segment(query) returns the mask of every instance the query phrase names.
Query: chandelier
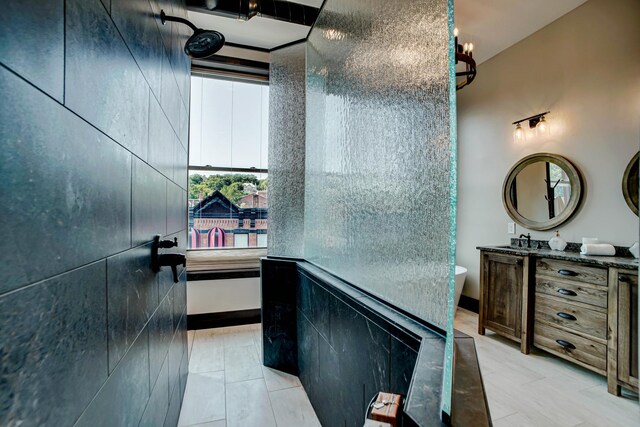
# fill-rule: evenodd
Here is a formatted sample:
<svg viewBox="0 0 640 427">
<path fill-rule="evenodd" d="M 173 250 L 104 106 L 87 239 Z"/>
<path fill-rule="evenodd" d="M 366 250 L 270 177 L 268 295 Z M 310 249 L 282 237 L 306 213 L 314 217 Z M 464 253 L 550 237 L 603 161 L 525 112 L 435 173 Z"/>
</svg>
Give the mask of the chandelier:
<svg viewBox="0 0 640 427">
<path fill-rule="evenodd" d="M 456 71 L 456 90 L 459 90 L 470 84 L 476 78 L 476 63 L 473 57 L 473 50 L 474 48 L 473 43 L 458 44 L 458 29 L 454 28 L 455 63 L 455 64 L 462 63 L 464 64 L 464 71 Z"/>
</svg>

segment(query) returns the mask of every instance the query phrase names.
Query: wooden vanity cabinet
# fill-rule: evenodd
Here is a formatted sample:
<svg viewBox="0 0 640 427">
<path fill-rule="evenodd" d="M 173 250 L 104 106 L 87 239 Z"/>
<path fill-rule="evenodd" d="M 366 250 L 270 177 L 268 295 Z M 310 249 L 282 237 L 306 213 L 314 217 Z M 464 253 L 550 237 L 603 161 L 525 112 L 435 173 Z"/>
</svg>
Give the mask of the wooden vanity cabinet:
<svg viewBox="0 0 640 427">
<path fill-rule="evenodd" d="M 481 267 L 481 292 L 479 304 L 479 334 L 484 335 L 485 327 L 505 337 L 520 343 L 522 353 L 528 353 L 530 348 L 528 333 L 529 325 L 526 316 L 528 311 L 523 308 L 529 303 L 528 292 L 529 288 L 528 267 L 528 257 L 494 253 L 482 252 Z"/>
<path fill-rule="evenodd" d="M 536 260 L 535 287 L 535 307 L 533 341 L 534 346 L 604 375 L 607 375 L 607 268 L 556 259 L 541 258 Z"/>
<path fill-rule="evenodd" d="M 610 393 L 620 395 L 621 386 L 637 391 L 639 384 L 638 361 L 638 276 L 637 271 L 611 268 L 609 274 L 609 291 L 610 296 L 609 325 L 610 334 L 609 341 L 608 376 L 608 388 Z"/>
<path fill-rule="evenodd" d="M 567 259 L 546 258 L 533 255 L 521 255 L 481 249 L 480 273 L 479 334 L 484 335 L 485 328 L 520 343 L 522 353 L 528 354 L 531 345 L 606 376 L 610 393 L 620 395 L 622 387 L 637 391 L 639 386 L 638 355 L 638 270 L 632 267 L 621 268 Z"/>
</svg>

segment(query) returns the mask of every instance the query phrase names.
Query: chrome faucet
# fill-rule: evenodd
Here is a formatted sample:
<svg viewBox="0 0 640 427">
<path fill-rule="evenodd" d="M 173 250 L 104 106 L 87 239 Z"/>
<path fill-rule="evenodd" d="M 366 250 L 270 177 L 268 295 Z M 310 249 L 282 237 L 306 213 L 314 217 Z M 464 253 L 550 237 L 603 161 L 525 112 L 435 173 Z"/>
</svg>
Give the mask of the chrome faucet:
<svg viewBox="0 0 640 427">
<path fill-rule="evenodd" d="M 527 240 L 527 248 L 531 248 L 531 236 L 529 232 L 527 235 L 522 234 L 518 237 L 521 238 L 526 238 Z"/>
</svg>

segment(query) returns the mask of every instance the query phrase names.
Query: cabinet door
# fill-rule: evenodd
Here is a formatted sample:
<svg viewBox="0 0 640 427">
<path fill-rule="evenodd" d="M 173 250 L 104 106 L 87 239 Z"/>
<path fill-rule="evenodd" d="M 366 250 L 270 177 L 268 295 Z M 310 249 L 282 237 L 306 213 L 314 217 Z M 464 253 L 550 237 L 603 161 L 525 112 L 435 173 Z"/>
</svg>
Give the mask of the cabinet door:
<svg viewBox="0 0 640 427">
<path fill-rule="evenodd" d="M 482 322 L 483 326 L 505 336 L 520 342 L 522 329 L 523 267 L 523 257 L 488 253 L 483 255 L 483 266 L 482 289 L 483 293 Z"/>
<path fill-rule="evenodd" d="M 638 278 L 637 274 L 629 274 L 621 272 L 618 277 L 619 306 L 618 329 L 618 380 L 631 387 L 638 390 Z"/>
</svg>

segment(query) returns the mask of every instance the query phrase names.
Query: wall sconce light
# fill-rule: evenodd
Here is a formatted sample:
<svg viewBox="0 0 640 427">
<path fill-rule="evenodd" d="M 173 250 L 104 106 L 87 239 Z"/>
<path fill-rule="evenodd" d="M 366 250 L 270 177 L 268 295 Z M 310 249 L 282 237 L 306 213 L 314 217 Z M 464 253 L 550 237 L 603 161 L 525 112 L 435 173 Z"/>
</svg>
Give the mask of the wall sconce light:
<svg viewBox="0 0 640 427">
<path fill-rule="evenodd" d="M 536 126 L 536 133 L 541 136 L 544 135 L 548 135 L 549 133 L 549 126 L 545 119 L 545 116 L 542 116 Z"/>
<path fill-rule="evenodd" d="M 525 131 L 522 127 L 520 122 L 529 121 L 529 129 L 534 129 L 537 135 L 547 135 L 549 132 L 549 126 L 544 117 L 551 112 L 547 111 L 548 112 L 540 113 L 511 123 L 517 126 L 514 131 L 514 143 L 521 143 L 526 140 Z"/>
<path fill-rule="evenodd" d="M 518 122 L 514 131 L 514 141 L 516 144 L 523 143 L 525 140 L 525 134 L 524 130 Z"/>
</svg>

